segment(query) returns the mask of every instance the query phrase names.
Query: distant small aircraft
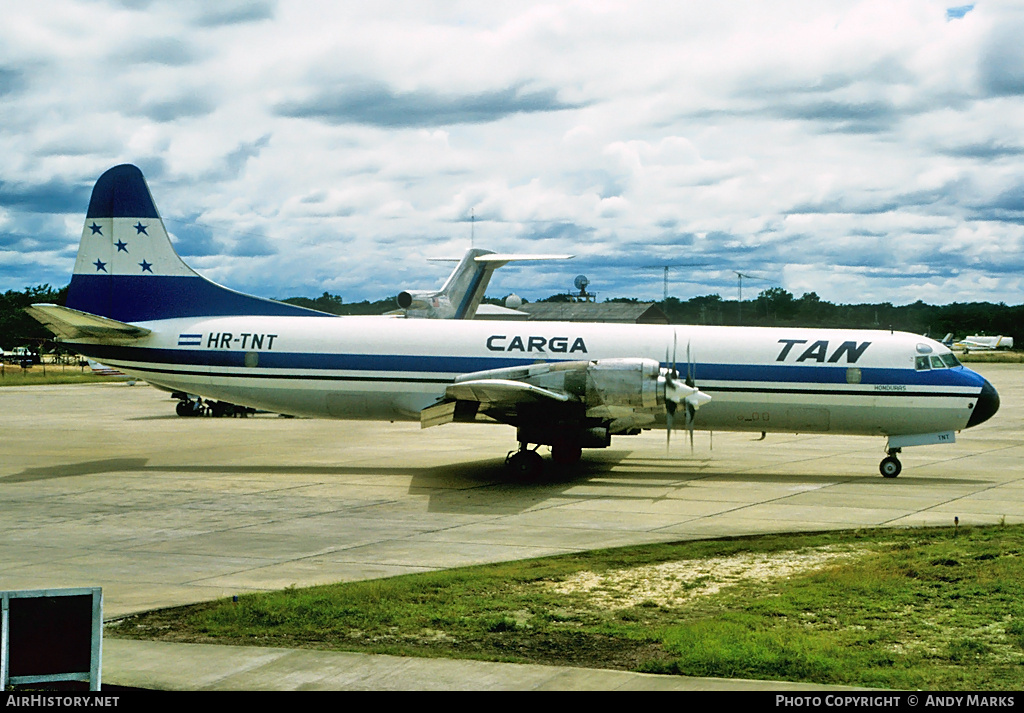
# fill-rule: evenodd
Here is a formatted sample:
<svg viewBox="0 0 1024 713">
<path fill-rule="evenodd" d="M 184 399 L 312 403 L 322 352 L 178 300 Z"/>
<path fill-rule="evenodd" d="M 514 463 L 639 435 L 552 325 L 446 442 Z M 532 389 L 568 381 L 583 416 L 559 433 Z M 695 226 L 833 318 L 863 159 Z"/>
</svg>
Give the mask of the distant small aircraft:
<svg viewBox="0 0 1024 713">
<path fill-rule="evenodd" d="M 1014 345 L 1014 341 L 1012 337 L 999 335 L 999 336 L 972 335 L 966 337 L 962 340 L 952 344 L 952 348 L 961 350 L 965 353 L 972 351 L 990 351 L 1000 349 L 1012 349 Z"/>
<path fill-rule="evenodd" d="M 141 171 L 126 164 L 104 172 L 93 189 L 66 305 L 34 304 L 26 310 L 77 351 L 163 388 L 284 414 L 343 419 L 418 420 L 423 428 L 453 422 L 499 422 L 515 427 L 519 448 L 505 459 L 510 470 L 524 478 L 538 477 L 544 465 L 537 448 L 548 445 L 557 464 L 578 462 L 584 448 L 608 448 L 613 437 L 634 435 L 651 428 L 671 430 L 681 421 L 692 437 L 694 430 L 872 435 L 886 438 L 886 455 L 878 468 L 884 477 L 896 477 L 903 467 L 896 456 L 904 447 L 955 442 L 955 432 L 987 421 L 999 410 L 999 394 L 985 378 L 960 364 L 947 347 L 926 337 L 894 331 L 485 321 L 339 317 L 230 290 L 199 276 L 175 253 Z M 472 305 L 471 290 L 459 304 Z"/>
</svg>

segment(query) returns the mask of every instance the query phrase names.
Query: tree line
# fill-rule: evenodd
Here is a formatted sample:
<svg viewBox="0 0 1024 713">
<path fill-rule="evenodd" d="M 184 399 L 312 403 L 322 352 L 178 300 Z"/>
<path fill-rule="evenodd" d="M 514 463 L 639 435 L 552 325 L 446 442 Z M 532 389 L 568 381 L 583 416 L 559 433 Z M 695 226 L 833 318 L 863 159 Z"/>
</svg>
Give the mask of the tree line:
<svg viewBox="0 0 1024 713">
<path fill-rule="evenodd" d="M 28 287 L 22 292 L 8 291 L 0 295 L 0 348 L 9 351 L 16 347 L 29 347 L 38 348 L 49 343 L 53 336 L 47 329 L 25 312 L 24 308 L 34 303 L 50 303 L 64 305 L 68 288 L 54 289 L 48 283 L 40 286 Z"/>
<path fill-rule="evenodd" d="M 762 291 L 754 300 L 725 300 L 718 293 L 684 300 L 671 296 L 658 304 L 672 324 L 767 326 L 794 326 L 836 328 L 890 329 L 928 335 L 940 339 L 949 332 L 959 339 L 970 334 L 1004 335 L 1013 337 L 1016 344 L 1024 345 L 1024 305 L 1009 306 L 1003 303 L 978 302 L 931 305 L 921 301 L 899 306 L 890 303 L 836 304 L 823 300 L 813 291 L 798 298 L 783 288 L 773 287 Z M 24 307 L 40 301 L 64 305 L 68 287 L 56 289 L 46 284 L 19 291 L 8 291 L 0 296 L 0 348 L 9 350 L 17 346 L 43 345 L 44 351 L 52 348 L 51 334 L 24 311 Z M 282 301 L 337 315 L 378 315 L 398 308 L 394 296 L 375 301 L 345 302 L 342 297 L 324 292 L 319 298 L 293 297 Z M 608 302 L 640 302 L 635 298 L 611 298 Z M 502 304 L 499 298 L 486 298 L 487 303 Z M 564 296 L 554 295 L 542 301 L 556 301 Z"/>
<path fill-rule="evenodd" d="M 859 329 L 891 329 L 927 335 L 939 339 L 951 332 L 956 339 L 978 334 L 1013 336 L 1016 344 L 1024 344 L 1024 304 L 1012 306 L 1002 303 L 978 302 L 931 305 L 919 300 L 911 304 L 898 306 L 891 303 L 836 304 L 822 300 L 815 292 L 805 293 L 799 298 L 782 288 L 774 287 L 763 291 L 754 299 L 740 303 L 735 300 L 723 300 L 718 294 L 693 298 L 684 302 L 671 296 L 660 305 L 672 323 L 760 326 L 793 326 Z"/>
</svg>

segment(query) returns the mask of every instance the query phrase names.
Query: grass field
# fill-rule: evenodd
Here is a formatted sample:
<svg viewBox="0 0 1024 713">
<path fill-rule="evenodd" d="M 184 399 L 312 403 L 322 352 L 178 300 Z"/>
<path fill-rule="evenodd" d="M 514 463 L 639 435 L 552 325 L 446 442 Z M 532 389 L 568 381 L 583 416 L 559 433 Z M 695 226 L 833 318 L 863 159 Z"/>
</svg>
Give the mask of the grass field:
<svg viewBox="0 0 1024 713">
<path fill-rule="evenodd" d="M 317 648 L 380 653 L 568 665 L 699 676 L 769 679 L 900 689 L 971 690 L 1022 690 L 1024 681 L 1024 526 L 1002 526 L 952 529 L 874 530 L 736 538 L 627 548 L 254 595 L 130 617 L 108 628 L 109 635 L 179 641 Z"/>
<path fill-rule="evenodd" d="M 1018 350 L 1012 350 L 1008 351 L 973 351 L 966 354 L 959 352 L 955 353 L 962 363 L 1024 363 L 1024 351 Z"/>
<path fill-rule="evenodd" d="M 47 364 L 45 370 L 40 364 L 24 370 L 20 365 L 2 364 L 0 368 L 0 387 L 9 386 L 22 386 L 54 384 L 98 383 L 118 380 L 118 377 L 100 376 L 95 376 L 88 367 L 82 368 L 77 366 L 65 365 Z"/>
</svg>

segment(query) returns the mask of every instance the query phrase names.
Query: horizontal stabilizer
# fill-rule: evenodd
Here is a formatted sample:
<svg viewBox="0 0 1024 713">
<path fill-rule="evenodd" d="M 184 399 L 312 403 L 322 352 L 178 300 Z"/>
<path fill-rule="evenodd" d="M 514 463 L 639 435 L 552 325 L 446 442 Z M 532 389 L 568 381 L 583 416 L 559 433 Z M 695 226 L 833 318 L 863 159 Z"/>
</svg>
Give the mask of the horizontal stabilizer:
<svg viewBox="0 0 1024 713">
<path fill-rule="evenodd" d="M 564 254 L 508 254 L 488 253 L 475 256 L 473 260 L 480 263 L 492 263 L 499 262 L 503 264 L 516 261 L 535 261 L 558 260 L 565 260 L 574 258 L 574 255 Z M 427 261 L 444 262 L 458 262 L 464 258 L 456 257 L 431 257 Z"/>
<path fill-rule="evenodd" d="M 40 303 L 26 307 L 25 311 L 58 336 L 67 339 L 126 339 L 137 338 L 150 334 L 151 330 L 104 317 L 53 304 Z"/>
<path fill-rule="evenodd" d="M 557 260 L 562 260 L 573 259 L 574 255 L 527 254 L 502 254 L 492 253 L 475 257 L 475 261 L 480 262 L 499 262 L 504 263 L 516 261 L 534 261 Z"/>
</svg>

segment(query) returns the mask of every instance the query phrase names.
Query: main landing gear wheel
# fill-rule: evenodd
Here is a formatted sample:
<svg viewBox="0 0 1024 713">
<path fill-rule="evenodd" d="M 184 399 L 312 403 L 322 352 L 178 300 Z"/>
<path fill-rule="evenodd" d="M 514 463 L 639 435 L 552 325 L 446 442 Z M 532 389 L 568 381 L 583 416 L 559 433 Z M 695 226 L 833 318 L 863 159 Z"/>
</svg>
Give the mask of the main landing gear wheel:
<svg viewBox="0 0 1024 713">
<path fill-rule="evenodd" d="M 180 417 L 192 417 L 203 416 L 206 412 L 206 408 L 201 399 L 191 400 L 185 399 L 179 401 L 176 407 L 176 414 Z"/>
<path fill-rule="evenodd" d="M 577 463 L 581 460 L 582 454 L 582 449 L 579 445 L 572 443 L 560 443 L 552 446 L 551 452 L 553 461 L 561 465 L 572 465 Z"/>
<path fill-rule="evenodd" d="M 902 464 L 895 455 L 890 455 L 882 460 L 879 467 L 881 475 L 886 478 L 896 478 L 900 473 L 902 469 Z"/>
<path fill-rule="evenodd" d="M 525 447 L 514 453 L 510 453 L 506 460 L 506 467 L 519 481 L 534 481 L 539 480 L 543 472 L 543 458 L 535 451 Z"/>
</svg>

